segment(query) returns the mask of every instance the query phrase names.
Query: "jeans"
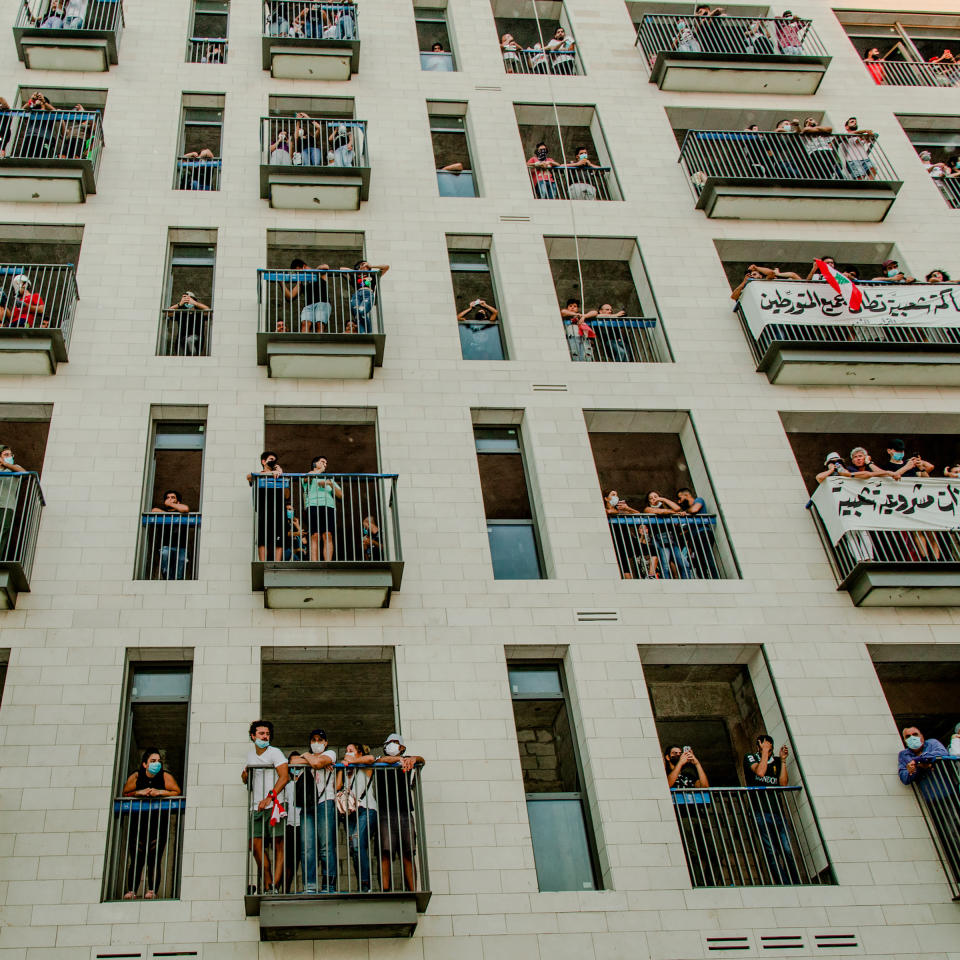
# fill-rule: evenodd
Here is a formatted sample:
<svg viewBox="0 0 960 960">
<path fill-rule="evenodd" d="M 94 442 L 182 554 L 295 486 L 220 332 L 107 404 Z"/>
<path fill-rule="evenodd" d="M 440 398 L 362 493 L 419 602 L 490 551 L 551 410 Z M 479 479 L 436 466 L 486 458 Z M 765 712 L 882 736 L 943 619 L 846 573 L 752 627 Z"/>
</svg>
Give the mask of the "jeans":
<svg viewBox="0 0 960 960">
<path fill-rule="evenodd" d="M 306 305 L 301 311 L 300 316 L 301 333 L 306 324 L 311 324 L 315 327 L 319 325 L 325 327 L 329 320 L 332 310 L 331 304 L 324 302 L 318 302 Z"/>
<path fill-rule="evenodd" d="M 576 324 L 566 324 L 566 334 L 571 358 L 575 361 L 589 361 L 593 359 L 592 348 L 588 342 L 588 338 L 579 335 L 578 328 Z"/>
<path fill-rule="evenodd" d="M 42 28 L 59 29 L 63 29 L 64 23 L 63 19 L 59 16 L 55 15 L 50 15 L 45 19 L 41 25 Z"/>
<path fill-rule="evenodd" d="M 355 37 L 355 25 L 352 17 L 349 13 L 343 12 L 336 24 L 336 38 L 344 40 L 353 40 Z"/>
<path fill-rule="evenodd" d="M 351 313 L 357 325 L 358 331 L 362 333 L 370 333 L 370 322 L 374 311 L 375 297 L 374 291 L 368 288 L 362 288 L 350 298 Z"/>
<path fill-rule="evenodd" d="M 754 814 L 759 836 L 774 884 L 795 884 L 799 882 L 788 829 L 781 814 L 772 810 L 755 810 Z M 783 857 L 783 866 L 781 864 L 779 857 Z"/>
<path fill-rule="evenodd" d="M 334 800 L 319 801 L 315 806 L 309 803 L 304 807 L 301 818 L 301 830 L 303 850 L 303 877 L 306 893 L 334 893 L 337 888 L 337 814 Z M 318 890 L 318 858 L 320 863 L 321 877 L 321 886 Z"/>
<path fill-rule="evenodd" d="M 69 16 L 65 20 L 65 29 L 83 29 L 83 17 Z"/>
<path fill-rule="evenodd" d="M 307 147 L 301 151 L 301 161 L 302 165 L 311 166 L 318 166 L 323 165 L 323 153 L 321 149 L 317 147 Z"/>
<path fill-rule="evenodd" d="M 555 180 L 540 180 L 536 182 L 537 194 L 540 199 L 555 199 L 559 196 Z"/>
<path fill-rule="evenodd" d="M 341 167 L 352 167 L 354 164 L 354 159 L 355 155 L 353 150 L 345 146 L 340 146 L 334 151 L 333 162 L 332 166 Z"/>
<path fill-rule="evenodd" d="M 268 24 L 268 36 L 287 36 L 289 33 L 289 21 L 282 17 L 270 20 Z"/>
<path fill-rule="evenodd" d="M 159 566 L 160 578 L 164 580 L 181 580 L 185 578 L 187 559 L 187 549 L 182 547 L 162 546 L 160 550 L 160 562 Z"/>
<path fill-rule="evenodd" d="M 377 811 L 360 806 L 355 815 L 350 815 L 347 819 L 349 851 L 356 871 L 361 892 L 369 892 L 371 883 L 370 859 L 377 860 L 376 850 L 371 852 L 369 842 L 370 834 L 377 834 Z"/>
<path fill-rule="evenodd" d="M 660 563 L 660 568 L 659 572 L 662 579 L 669 579 L 673 577 L 670 571 L 670 561 L 672 557 L 677 569 L 677 573 L 681 579 L 692 579 L 688 549 L 677 544 L 655 539 L 654 544 Z"/>
</svg>

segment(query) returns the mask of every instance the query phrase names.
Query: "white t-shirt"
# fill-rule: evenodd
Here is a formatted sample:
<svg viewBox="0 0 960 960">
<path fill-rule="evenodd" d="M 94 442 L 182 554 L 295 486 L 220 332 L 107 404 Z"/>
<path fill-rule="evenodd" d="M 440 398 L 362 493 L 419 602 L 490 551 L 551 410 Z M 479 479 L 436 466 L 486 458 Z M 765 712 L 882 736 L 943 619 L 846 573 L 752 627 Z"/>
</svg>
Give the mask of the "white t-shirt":
<svg viewBox="0 0 960 960">
<path fill-rule="evenodd" d="M 274 771 L 263 769 L 250 769 L 248 773 L 248 779 L 252 778 L 250 793 L 252 809 L 256 809 L 260 802 L 267 797 L 276 782 L 277 775 Z M 270 765 L 275 769 L 287 763 L 287 759 L 283 752 L 276 747 L 270 746 L 265 749 L 262 754 L 258 754 L 255 747 L 251 746 L 246 759 L 248 766 L 261 766 Z"/>
<path fill-rule="evenodd" d="M 309 766 L 303 767 L 299 764 L 294 767 L 294 770 L 303 769 L 302 776 L 312 778 L 316 781 L 317 797 L 318 804 L 335 798 L 336 792 L 336 771 L 332 765 L 319 770 Z M 332 748 L 324 751 L 321 755 L 329 758 L 336 764 L 336 753 Z"/>
<path fill-rule="evenodd" d="M 344 768 L 343 787 L 352 791 L 357 798 L 359 807 L 377 811 L 377 806 L 373 781 L 373 771 L 368 767 L 361 767 L 351 768 Z"/>
</svg>

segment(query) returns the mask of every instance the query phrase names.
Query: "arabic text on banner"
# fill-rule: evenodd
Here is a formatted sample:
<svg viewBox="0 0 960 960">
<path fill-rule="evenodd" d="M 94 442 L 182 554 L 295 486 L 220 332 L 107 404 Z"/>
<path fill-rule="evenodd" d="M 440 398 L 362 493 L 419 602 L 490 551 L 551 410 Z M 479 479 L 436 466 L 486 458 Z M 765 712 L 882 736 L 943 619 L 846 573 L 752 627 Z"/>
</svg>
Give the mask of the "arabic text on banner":
<svg viewBox="0 0 960 960">
<path fill-rule="evenodd" d="M 960 290 L 957 285 L 928 284 L 861 286 L 864 304 L 855 312 L 851 312 L 842 296 L 825 283 L 752 281 L 744 289 L 737 304 L 754 338 L 758 338 L 764 327 L 774 323 L 786 325 L 811 325 L 838 324 L 851 325 L 960 327 Z"/>
<path fill-rule="evenodd" d="M 823 522 L 832 543 L 836 545 L 846 532 L 854 530 L 960 530 L 960 482 L 943 479 L 901 479 L 883 478 L 864 480 L 837 477 L 828 479 L 819 485 L 812 497 L 812 502 Z"/>
</svg>

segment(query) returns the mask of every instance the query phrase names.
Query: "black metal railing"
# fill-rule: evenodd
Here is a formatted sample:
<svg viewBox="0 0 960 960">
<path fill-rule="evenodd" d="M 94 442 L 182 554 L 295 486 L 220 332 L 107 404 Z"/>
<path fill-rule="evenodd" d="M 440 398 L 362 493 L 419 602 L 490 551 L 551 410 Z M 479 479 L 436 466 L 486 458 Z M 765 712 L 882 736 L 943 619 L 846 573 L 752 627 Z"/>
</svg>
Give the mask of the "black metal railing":
<svg viewBox="0 0 960 960">
<path fill-rule="evenodd" d="M 179 899 L 183 845 L 183 828 L 185 797 L 145 798 L 129 797 L 115 797 L 112 807 L 105 866 L 104 901 L 130 899 L 129 894 L 142 897 L 152 893 L 154 899 Z"/>
<path fill-rule="evenodd" d="M 736 787 L 673 789 L 671 794 L 691 880 L 694 887 L 813 885 L 829 883 L 826 868 L 817 866 L 799 809 L 802 792 L 801 786 L 780 787 Z"/>
<path fill-rule="evenodd" d="M 805 185 L 868 180 L 872 183 L 898 182 L 897 175 L 876 141 L 849 134 L 807 136 L 795 133 L 709 130 L 689 130 L 684 138 L 679 159 L 695 196 L 699 196 L 710 179 L 728 182 L 745 181 L 771 183 L 782 185 Z"/>
<path fill-rule="evenodd" d="M 351 40 L 359 39 L 357 4 L 350 2 L 310 2 L 306 0 L 267 0 L 264 4 L 264 37 L 294 37 L 302 39 Z"/>
<path fill-rule="evenodd" d="M 564 328 L 572 361 L 577 362 L 664 362 L 664 351 L 659 338 L 657 318 L 636 317 L 597 317 L 586 321 L 583 326 L 565 323 Z"/>
<path fill-rule="evenodd" d="M 550 167 L 539 167 L 528 165 L 529 174 L 534 196 L 539 199 L 606 200 L 620 199 L 614 187 L 611 167 L 598 166 L 594 167 L 558 164 Z"/>
<path fill-rule="evenodd" d="M 933 179 L 946 202 L 951 208 L 955 209 L 960 208 L 960 178 L 937 177 Z"/>
<path fill-rule="evenodd" d="M 63 31 L 66 35 L 81 36 L 88 33 L 114 33 L 119 39 L 124 23 L 123 6 L 121 0 L 43 0 L 39 3 L 22 0 L 14 26 L 17 29 L 36 27 L 53 31 Z"/>
<path fill-rule="evenodd" d="M 726 577 L 722 560 L 717 548 L 717 516 L 701 514 L 687 517 L 640 515 L 608 516 L 609 525 L 622 577 L 626 579 L 722 579 Z"/>
<path fill-rule="evenodd" d="M 262 165 L 343 168 L 364 168 L 369 166 L 366 143 L 366 121 L 340 119 L 273 117 L 262 117 L 261 122 L 260 152 Z"/>
<path fill-rule="evenodd" d="M 78 297 L 74 264 L 0 264 L 0 331 L 11 329 L 48 329 L 61 331 L 65 346 L 69 345 Z"/>
<path fill-rule="evenodd" d="M 95 177 L 99 167 L 104 145 L 101 114 L 97 111 L 75 109 L 68 110 L 15 109 L 8 111 L 0 111 L 0 150 L 7 161 L 53 160 L 86 161 L 92 165 Z"/>
<path fill-rule="evenodd" d="M 285 816 L 278 817 L 271 800 L 264 812 L 257 809 L 262 798 L 269 797 L 277 777 L 273 766 L 247 766 L 248 824 L 247 889 L 249 895 L 277 894 L 285 896 L 358 896 L 387 893 L 425 893 L 429 889 L 420 764 L 407 773 L 397 764 L 377 763 L 338 765 L 315 771 L 310 767 L 289 765 L 292 781 L 277 798 Z"/>
<path fill-rule="evenodd" d="M 45 502 L 39 482 L 39 475 L 33 471 L 15 472 L 0 471 L 0 566 L 18 566 L 22 571 L 25 585 L 29 585 L 35 556 L 40 519 Z"/>
<path fill-rule="evenodd" d="M 344 269 L 300 270 L 258 270 L 258 332 L 273 334 L 383 334 L 383 325 L 379 289 L 380 271 L 375 269 L 361 271 Z"/>
<path fill-rule="evenodd" d="M 187 62 L 196 63 L 222 64 L 227 62 L 228 48 L 228 40 L 224 38 L 199 38 L 193 37 L 188 39 L 187 52 Z"/>
<path fill-rule="evenodd" d="M 864 65 L 876 84 L 880 85 L 897 86 L 951 87 L 960 86 L 960 62 L 932 63 L 920 61 L 864 61 Z"/>
<path fill-rule="evenodd" d="M 954 899 L 960 899 L 960 757 L 943 757 L 934 760 L 930 769 L 922 778 L 913 782 L 912 787 L 944 869 Z"/>
<path fill-rule="evenodd" d="M 201 524 L 201 513 L 149 512 L 141 515 L 138 542 L 135 580 L 193 580 L 197 578 L 197 561 Z"/>
<path fill-rule="evenodd" d="M 580 75 L 584 73 L 581 61 L 576 47 L 565 49 L 547 50 L 537 46 L 533 48 L 520 48 L 502 51 L 505 73 L 522 74 L 535 74 L 559 76 L 567 76 Z"/>
<path fill-rule="evenodd" d="M 254 533 L 253 561 L 285 562 L 292 566 L 312 562 L 364 563 L 397 562 L 402 561 L 396 493 L 397 474 L 287 473 L 280 476 L 256 474 L 252 477 Z"/>
<path fill-rule="evenodd" d="M 213 310 L 202 310 L 198 308 L 179 307 L 160 311 L 156 356 L 190 357 L 210 355 L 210 342 L 213 319 Z"/>
<path fill-rule="evenodd" d="M 828 53 L 808 20 L 777 18 L 646 14 L 638 29 L 637 41 L 650 68 L 659 54 L 683 53 L 693 60 L 718 55 L 730 60 L 760 58 L 781 59 L 785 57 L 825 57 Z"/>
<path fill-rule="evenodd" d="M 175 190 L 216 191 L 220 189 L 222 158 L 204 158 L 187 155 L 178 158 L 176 165 Z"/>
</svg>

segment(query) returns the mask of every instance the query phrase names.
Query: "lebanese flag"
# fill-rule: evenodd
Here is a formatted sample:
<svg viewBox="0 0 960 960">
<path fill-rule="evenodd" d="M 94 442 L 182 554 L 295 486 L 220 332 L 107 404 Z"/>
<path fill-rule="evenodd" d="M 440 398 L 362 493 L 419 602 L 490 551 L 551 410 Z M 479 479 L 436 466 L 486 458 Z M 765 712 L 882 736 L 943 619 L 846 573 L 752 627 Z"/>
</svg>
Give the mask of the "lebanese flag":
<svg viewBox="0 0 960 960">
<path fill-rule="evenodd" d="M 841 274 L 836 272 L 832 267 L 817 258 L 815 265 L 830 286 L 846 300 L 850 311 L 858 311 L 863 303 L 863 295 L 860 289 L 853 281 Z"/>
<path fill-rule="evenodd" d="M 270 825 L 275 827 L 280 823 L 281 819 L 286 817 L 287 815 L 276 794 L 272 794 L 273 805 L 272 807 L 270 819 Z"/>
</svg>

